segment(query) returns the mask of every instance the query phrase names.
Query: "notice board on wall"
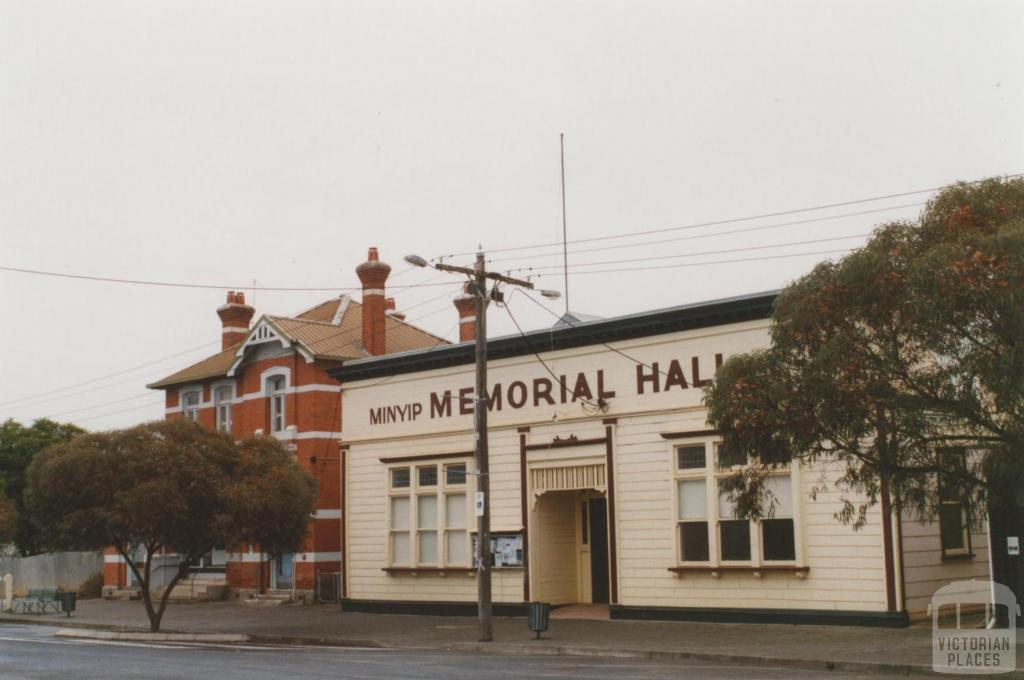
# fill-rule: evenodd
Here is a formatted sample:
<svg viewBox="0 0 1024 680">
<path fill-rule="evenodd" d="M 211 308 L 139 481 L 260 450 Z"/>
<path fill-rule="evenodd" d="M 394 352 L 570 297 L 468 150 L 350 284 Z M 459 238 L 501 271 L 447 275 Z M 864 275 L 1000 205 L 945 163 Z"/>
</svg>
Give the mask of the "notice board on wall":
<svg viewBox="0 0 1024 680">
<path fill-rule="evenodd" d="M 523 537 L 522 532 L 503 532 L 491 534 L 491 566 L 496 568 L 509 567 L 520 567 L 524 566 Z M 477 536 L 474 532 L 472 540 L 472 548 L 474 559 L 477 552 Z"/>
</svg>

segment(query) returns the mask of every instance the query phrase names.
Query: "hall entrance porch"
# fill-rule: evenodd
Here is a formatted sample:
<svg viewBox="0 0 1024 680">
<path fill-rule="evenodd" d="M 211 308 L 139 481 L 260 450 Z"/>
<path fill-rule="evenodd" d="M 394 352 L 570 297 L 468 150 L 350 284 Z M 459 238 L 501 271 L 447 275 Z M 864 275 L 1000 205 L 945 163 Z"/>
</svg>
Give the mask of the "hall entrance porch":
<svg viewBox="0 0 1024 680">
<path fill-rule="evenodd" d="M 529 555 L 532 599 L 558 605 L 608 605 L 610 592 L 607 501 L 601 489 L 575 489 L 546 491 L 537 496 L 531 512 L 531 549 Z M 602 618 L 603 614 L 593 608 L 579 610 L 580 618 Z M 572 611 L 566 611 L 556 617 L 569 615 Z"/>
</svg>

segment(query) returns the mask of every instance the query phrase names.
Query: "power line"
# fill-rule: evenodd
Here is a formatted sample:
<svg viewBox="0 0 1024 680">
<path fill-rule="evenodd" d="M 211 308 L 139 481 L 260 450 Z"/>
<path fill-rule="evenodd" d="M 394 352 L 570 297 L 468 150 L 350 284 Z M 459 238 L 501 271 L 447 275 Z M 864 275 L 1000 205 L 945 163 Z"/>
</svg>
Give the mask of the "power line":
<svg viewBox="0 0 1024 680">
<path fill-rule="evenodd" d="M 695 235 L 632 243 L 621 243 L 613 245 L 573 250 L 569 253 L 575 255 L 586 253 L 649 246 L 659 246 L 668 243 L 719 237 L 729 235 L 775 229 L 878 213 L 901 209 L 925 206 L 925 201 L 882 208 L 859 211 L 803 220 L 791 221 Z M 560 257 L 561 252 L 548 252 L 493 259 L 489 260 L 489 263 L 507 262 L 528 259 Z"/>
<path fill-rule="evenodd" d="M 71 414 L 103 407 L 125 402 L 153 396 L 154 392 L 148 392 L 142 394 L 90 406 L 45 416 L 47 418 L 56 418 Z"/>
<path fill-rule="evenodd" d="M 148 373 L 144 376 L 139 376 L 101 386 L 69 395 L 64 395 L 38 401 L 33 400 L 46 396 L 103 381 L 117 376 L 122 375 L 175 358 L 220 344 L 221 340 L 216 340 L 192 348 L 138 365 L 69 385 L 2 402 L 0 402 L 0 408 L 16 404 L 15 408 L 37 406 L 52 401 L 56 401 L 131 382 L 139 378 L 166 374 L 166 372 Z M 415 304 L 406 309 L 413 309 L 451 294 L 449 290 L 441 294 Z M 182 370 L 196 363 L 192 362 L 175 370 Z M 399 273 L 403 273 L 417 268 L 411 267 Z M 412 321 L 424 318 L 430 315 L 424 315 Z M 267 290 L 262 287 L 258 290 Z"/>
<path fill-rule="evenodd" d="M 252 285 L 195 284 L 191 283 L 128 279 L 100 276 L 86 275 L 30 269 L 6 266 L 0 265 L 0 270 L 5 271 L 35 275 L 102 282 L 151 286 L 187 288 L 197 289 L 240 290 L 252 289 Z M 346 287 L 329 286 L 325 287 L 258 287 L 257 290 L 279 292 L 314 292 L 318 291 L 347 292 L 360 291 L 361 287 Z M 390 286 L 391 289 L 407 289 L 431 286 L 452 286 L 455 282 L 443 282 Z"/>
<path fill-rule="evenodd" d="M 654 256 L 639 258 L 574 263 L 572 267 L 594 266 L 643 262 L 689 257 L 723 254 L 736 252 L 755 251 L 768 249 L 852 239 L 869 237 L 870 233 L 784 243 L 706 251 L 674 255 Z M 561 269 L 562 266 L 527 267 L 514 269 L 511 271 L 542 271 L 554 269 Z"/>
<path fill-rule="evenodd" d="M 648 364 L 616 348 L 605 342 L 599 342 L 599 344 L 633 362 L 667 377 L 667 373 L 656 368 L 653 364 Z M 524 291 L 522 294 L 528 299 L 559 320 L 564 322 L 574 328 L 578 325 L 573 323 L 568 315 L 561 316 Z M 521 328 L 519 333 L 523 334 Z M 536 356 L 540 359 L 539 355 Z"/>
<path fill-rule="evenodd" d="M 735 218 L 631 232 L 573 240 L 568 243 L 583 243 L 662 233 L 757 220 L 788 215 L 798 214 L 820 210 L 854 205 L 939 191 L 963 184 L 977 184 L 993 178 L 989 177 L 984 179 L 917 190 L 895 193 L 872 197 L 819 205 L 808 207 Z M 496 249 L 490 249 L 490 253 L 507 252 L 561 246 L 562 242 L 549 242 L 545 243 Z M 1000 175 L 1007 179 L 1022 177 L 1024 173 Z M 471 255 L 471 251 L 449 254 L 448 257 Z"/>
<path fill-rule="evenodd" d="M 107 413 L 76 419 L 75 422 L 78 423 L 85 422 L 101 418 L 137 410 L 150 407 L 164 404 L 163 400 L 145 404 L 138 406 Z"/>
<path fill-rule="evenodd" d="M 849 253 L 853 248 L 838 249 L 776 255 L 711 261 L 691 263 L 684 263 L 668 265 L 658 265 L 647 267 L 636 267 L 581 271 L 570 271 L 570 276 L 593 274 L 627 272 L 641 272 L 653 270 L 703 266 L 761 261 L 816 255 L 824 255 L 844 253 Z M 537 274 L 538 278 L 544 274 Z"/>
<path fill-rule="evenodd" d="M 125 369 L 109 374 L 77 383 L 64 387 L 54 389 L 28 396 L 0 403 L 0 407 L 17 402 L 29 401 L 40 397 L 64 391 L 110 378 L 163 362 L 164 361 L 206 348 L 221 342 L 217 340 L 174 354 L 149 362 Z"/>
<path fill-rule="evenodd" d="M 47 399 L 43 399 L 30 403 L 16 403 L 21 400 L 6 402 L 8 410 L 17 410 L 38 407 L 49 402 L 62 400 L 93 393 L 97 391 L 151 377 L 168 376 L 194 366 L 196 361 L 176 368 L 172 371 L 163 370 L 153 373 L 149 373 L 89 389 Z M 146 395 L 140 395 L 133 397 L 125 398 L 54 414 L 46 417 L 56 417 L 102 407 L 140 398 Z M 338 336 L 343 341 L 361 334 L 361 328 L 354 328 Z M 419 316 L 407 322 L 415 321 L 428 318 L 446 309 L 440 308 Z M 443 342 L 448 342 L 447 338 L 434 335 L 436 342 L 431 347 L 435 347 Z"/>
<path fill-rule="evenodd" d="M 564 381 L 564 376 L 558 376 L 543 359 L 538 352 L 532 352 L 537 360 L 552 377 L 562 390 L 566 390 L 567 386 Z M 512 313 L 508 302 L 501 304 L 508 314 L 521 336 L 525 337 L 525 333 Z M 602 404 L 583 397 L 578 397 L 573 393 L 574 398 L 597 409 L 602 409 Z M 516 288 L 513 293 L 520 289 Z"/>
</svg>

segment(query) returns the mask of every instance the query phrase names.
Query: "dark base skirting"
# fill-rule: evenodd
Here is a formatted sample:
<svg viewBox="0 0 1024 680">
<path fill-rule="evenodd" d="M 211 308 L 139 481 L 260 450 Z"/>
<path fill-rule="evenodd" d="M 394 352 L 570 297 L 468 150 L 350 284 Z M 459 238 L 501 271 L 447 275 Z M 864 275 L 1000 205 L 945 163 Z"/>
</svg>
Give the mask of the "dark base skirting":
<svg viewBox="0 0 1024 680">
<path fill-rule="evenodd" d="M 879 612 L 816 610 L 708 608 L 643 607 L 637 606 L 610 605 L 610 619 L 678 621 L 724 623 L 756 623 L 779 624 L 832 625 L 896 628 L 909 627 L 909 618 L 906 612 Z"/>
<path fill-rule="evenodd" d="M 342 599 L 341 604 L 342 610 L 346 612 L 440 616 L 452 616 L 475 617 L 478 613 L 476 602 L 401 601 L 362 600 Z M 527 617 L 527 603 L 493 603 L 492 608 L 493 615 L 501 617 Z"/>
</svg>

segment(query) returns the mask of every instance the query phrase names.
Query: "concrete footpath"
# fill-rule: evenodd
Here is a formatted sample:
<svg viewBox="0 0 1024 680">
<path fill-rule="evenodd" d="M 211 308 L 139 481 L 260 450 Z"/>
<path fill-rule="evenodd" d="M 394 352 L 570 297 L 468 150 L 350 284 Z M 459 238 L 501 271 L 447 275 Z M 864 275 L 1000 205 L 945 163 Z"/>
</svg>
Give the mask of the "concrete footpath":
<svg viewBox="0 0 1024 680">
<path fill-rule="evenodd" d="M 234 602 L 169 604 L 161 628 L 166 633 L 247 636 L 253 642 L 267 642 L 372 647 L 440 649 L 507 654 L 555 654 L 669 660 L 676 658 L 739 661 L 777 667 L 872 672 L 890 674 L 931 673 L 931 628 L 881 629 L 859 627 L 580 620 L 552 619 L 550 630 L 536 641 L 523 618 L 495 618 L 493 643 L 478 643 L 475 619 L 466 618 L 343 613 L 337 605 L 253 607 Z M 140 632 L 149 628 L 142 602 L 85 600 L 71 617 L 60 615 L 0 615 L 0 621 L 7 623 L 35 623 L 68 628 L 88 628 L 107 631 Z M 1017 639 L 1018 667 L 1024 659 L 1024 639 Z"/>
</svg>

